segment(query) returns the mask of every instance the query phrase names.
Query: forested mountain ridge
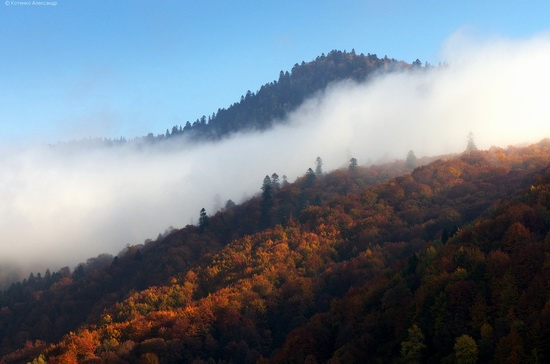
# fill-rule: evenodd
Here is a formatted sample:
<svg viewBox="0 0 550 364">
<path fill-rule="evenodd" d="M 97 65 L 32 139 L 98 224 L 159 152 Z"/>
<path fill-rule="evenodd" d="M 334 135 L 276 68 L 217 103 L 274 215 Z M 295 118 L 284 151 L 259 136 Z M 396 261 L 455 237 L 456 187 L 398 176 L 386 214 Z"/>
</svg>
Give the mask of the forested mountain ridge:
<svg viewBox="0 0 550 364">
<path fill-rule="evenodd" d="M 277 362 L 422 362 L 521 361 L 547 362 L 550 333 L 550 209 L 550 141 L 546 140 L 529 147 L 472 151 L 455 158 L 438 160 L 402 176 L 406 163 L 364 169 L 352 163 L 348 169 L 325 174 L 309 172 L 295 183 L 279 185 L 275 176 L 265 178 L 261 194 L 243 205 L 233 206 L 203 221 L 200 227 L 190 226 L 143 246 L 132 247 L 106 267 L 94 269 L 89 267 L 31 280 L 3 293 L 1 307 L 4 362 L 20 362 L 34 358 L 39 362 Z M 54 344 L 39 333 L 79 324 L 65 313 L 75 311 L 87 300 L 104 302 L 92 304 L 81 326 Z M 48 304 L 59 313 L 39 311 Z M 25 349 L 11 351 L 26 342 Z"/>
<path fill-rule="evenodd" d="M 374 54 L 356 54 L 354 50 L 350 52 L 333 50 L 326 55 L 323 54 L 312 61 L 294 65 L 291 71 L 280 71 L 278 79 L 262 86 L 255 92 L 249 91 L 236 102 L 226 108 L 220 108 L 209 116 L 204 115 L 192 122 L 188 121 L 181 125 L 175 125 L 167 128 L 165 133 L 159 134 L 150 133 L 146 136 L 133 139 L 132 141 L 158 142 L 172 138 L 185 135 L 187 140 L 219 139 L 237 132 L 244 132 L 252 130 L 265 130 L 275 124 L 283 121 L 288 114 L 299 106 L 308 98 L 323 90 L 331 83 L 344 80 L 364 81 L 379 73 L 399 71 L 423 67 L 418 59 L 411 64 L 386 57 L 380 59 Z M 120 145 L 129 142 L 125 137 L 118 139 L 90 139 L 61 143 L 61 145 L 74 143 L 91 146 L 100 145 Z"/>
<path fill-rule="evenodd" d="M 377 72 L 388 72 L 410 68 L 409 64 L 385 57 L 381 59 L 374 55 L 356 54 L 354 50 L 350 52 L 333 50 L 326 55 L 322 55 L 307 63 L 295 64 L 290 72 L 280 71 L 278 80 L 264 85 L 256 92 L 248 91 L 240 100 L 229 107 L 220 109 L 209 117 L 203 116 L 193 123 L 187 122 L 184 127 L 173 126 L 171 130 L 167 130 L 164 137 L 174 136 L 190 132 L 195 138 L 219 138 L 232 133 L 249 130 L 265 130 L 273 124 L 282 120 L 292 111 L 317 92 L 324 90 L 330 83 L 347 79 L 358 81 L 364 81 Z M 420 67 L 419 60 L 414 66 Z"/>
</svg>

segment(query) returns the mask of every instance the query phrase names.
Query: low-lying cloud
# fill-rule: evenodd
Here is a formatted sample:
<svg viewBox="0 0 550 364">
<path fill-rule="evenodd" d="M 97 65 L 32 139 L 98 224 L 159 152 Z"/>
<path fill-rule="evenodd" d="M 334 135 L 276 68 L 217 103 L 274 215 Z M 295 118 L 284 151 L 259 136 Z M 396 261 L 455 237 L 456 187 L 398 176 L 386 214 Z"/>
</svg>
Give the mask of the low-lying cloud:
<svg viewBox="0 0 550 364">
<path fill-rule="evenodd" d="M 420 71 L 384 75 L 364 84 L 344 82 L 332 86 L 325 92 L 311 99 L 289 117 L 286 123 L 267 132 L 240 134 L 219 142 L 196 144 L 182 142 L 179 147 L 139 147 L 131 143 L 121 147 L 89 148 L 42 147 L 4 150 L 0 162 L 0 260 L 19 264 L 29 270 L 35 271 L 75 264 L 102 253 L 116 254 L 127 244 L 137 244 L 148 238 L 154 238 L 170 226 L 178 228 L 197 220 L 202 206 L 210 213 L 228 199 L 239 201 L 258 192 L 264 176 L 276 172 L 292 180 L 313 166 L 316 156 L 323 158 L 325 170 L 346 166 L 352 156 L 362 164 L 403 157 L 412 149 L 417 156 L 459 152 L 465 149 L 467 134 L 472 131 L 480 148 L 538 141 L 550 135 L 550 103 L 547 99 L 550 86 L 550 37 L 545 35 L 522 41 L 495 41 L 483 44 L 457 38 L 450 40 L 445 49 L 449 66 Z"/>
</svg>

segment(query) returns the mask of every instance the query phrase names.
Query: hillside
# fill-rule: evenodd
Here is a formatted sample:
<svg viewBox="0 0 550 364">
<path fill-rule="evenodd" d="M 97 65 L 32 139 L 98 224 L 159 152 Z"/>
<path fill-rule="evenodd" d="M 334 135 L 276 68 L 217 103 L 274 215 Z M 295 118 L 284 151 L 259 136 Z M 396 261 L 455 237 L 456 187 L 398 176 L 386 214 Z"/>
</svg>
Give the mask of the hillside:
<svg viewBox="0 0 550 364">
<path fill-rule="evenodd" d="M 179 362 L 311 362 L 351 363 L 376 362 L 467 362 L 474 357 L 483 362 L 549 361 L 550 255 L 550 142 L 546 140 L 528 147 L 474 151 L 409 170 L 404 162 L 369 168 L 354 166 L 326 174 L 310 171 L 294 183 L 278 183 L 275 176 L 265 178 L 260 196 L 201 220 L 200 226 L 189 226 L 141 246 L 133 246 L 114 260 L 100 255 L 72 272 L 67 269 L 42 276 L 34 276 L 2 293 L 0 301 L 2 363 L 23 362 L 36 358 L 36 362 Z"/>
<path fill-rule="evenodd" d="M 323 90 L 331 83 L 348 79 L 360 82 L 365 80 L 377 73 L 403 70 L 413 67 L 406 63 L 385 57 L 381 59 L 374 55 L 356 54 L 354 50 L 350 52 L 333 50 L 326 55 L 322 55 L 307 63 L 295 64 L 291 71 L 281 71 L 277 80 L 264 85 L 256 92 L 249 91 L 237 102 L 227 108 L 222 108 L 208 117 L 203 116 L 192 123 L 188 122 L 183 126 L 174 126 L 163 135 L 156 136 L 159 139 L 186 134 L 198 139 L 209 138 L 220 138 L 236 132 L 251 130 L 266 130 L 275 123 L 282 122 L 288 114 L 302 104 L 306 99 Z"/>
<path fill-rule="evenodd" d="M 150 133 L 146 136 L 129 140 L 125 138 L 113 139 L 88 139 L 69 142 L 62 142 L 58 145 L 76 144 L 87 146 L 114 146 L 124 144 L 130 141 L 142 141 L 150 143 L 155 143 L 181 136 L 186 136 L 186 141 L 217 140 L 235 133 L 256 130 L 265 130 L 278 123 L 284 122 L 289 113 L 298 108 L 305 100 L 326 89 L 329 84 L 343 80 L 364 81 L 378 74 L 383 73 L 401 71 L 413 68 L 421 68 L 421 64 L 418 60 L 412 64 L 385 57 L 380 59 L 374 54 L 356 54 L 354 50 L 350 52 L 333 50 L 326 55 L 322 55 L 311 61 L 294 65 L 290 71 L 280 71 L 278 79 L 263 85 L 255 92 L 249 91 L 236 102 L 226 108 L 220 108 L 208 116 L 204 115 L 193 121 L 188 121 L 182 125 L 174 125 L 167 128 L 165 133 L 159 134 Z"/>
</svg>

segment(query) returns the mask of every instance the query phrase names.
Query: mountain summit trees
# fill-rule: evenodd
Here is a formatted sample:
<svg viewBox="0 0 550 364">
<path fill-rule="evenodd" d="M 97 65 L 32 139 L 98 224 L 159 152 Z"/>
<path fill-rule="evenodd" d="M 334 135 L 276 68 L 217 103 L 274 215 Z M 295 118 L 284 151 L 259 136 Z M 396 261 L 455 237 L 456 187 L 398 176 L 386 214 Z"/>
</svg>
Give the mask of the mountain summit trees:
<svg viewBox="0 0 550 364">
<path fill-rule="evenodd" d="M 220 108 L 209 116 L 203 115 L 197 118 L 192 122 L 188 120 L 183 125 L 174 125 L 167 128 L 165 132 L 157 135 L 150 133 L 146 136 L 134 139 L 147 143 L 157 143 L 168 140 L 178 140 L 178 136 L 186 136 L 185 140 L 194 141 L 220 139 L 235 133 L 253 130 L 266 130 L 278 123 L 284 123 L 289 113 L 295 110 L 307 99 L 326 88 L 329 84 L 344 80 L 350 80 L 362 82 L 381 72 L 392 72 L 420 68 L 418 63 L 414 65 L 386 57 L 378 58 L 376 54 L 367 54 L 334 50 L 322 55 L 309 62 L 303 62 L 294 65 L 290 71 L 281 71 L 277 80 L 264 84 L 257 92 L 248 91 L 236 102 L 226 108 Z M 127 143 L 126 138 L 121 140 L 105 139 L 98 139 L 82 141 L 88 143 L 112 146 Z"/>
<path fill-rule="evenodd" d="M 241 96 L 240 101 L 233 104 L 227 108 L 221 108 L 206 119 L 204 115 L 192 123 L 187 121 L 184 127 L 174 126 L 163 134 L 148 140 L 155 140 L 159 141 L 172 136 L 187 135 L 193 139 L 218 139 L 239 131 L 252 130 L 266 130 L 275 123 L 284 122 L 285 118 L 308 98 L 327 87 L 330 83 L 347 79 L 360 82 L 364 81 L 377 72 L 391 72 L 411 68 L 410 64 L 385 57 L 380 59 L 374 54 L 358 54 L 354 51 L 350 52 L 333 50 L 326 55 L 319 56 L 315 60 L 294 65 L 290 72 L 286 71 L 280 71 L 278 79 L 272 82 L 265 84 L 256 92 L 247 91 L 246 95 Z"/>
</svg>

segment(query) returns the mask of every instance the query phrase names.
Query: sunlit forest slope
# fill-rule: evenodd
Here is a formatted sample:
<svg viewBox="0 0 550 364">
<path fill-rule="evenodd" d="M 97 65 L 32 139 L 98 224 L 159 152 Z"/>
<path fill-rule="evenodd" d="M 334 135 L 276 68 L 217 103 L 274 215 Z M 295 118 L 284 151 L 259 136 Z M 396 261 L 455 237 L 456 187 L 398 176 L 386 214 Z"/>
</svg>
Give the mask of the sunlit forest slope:
<svg viewBox="0 0 550 364">
<path fill-rule="evenodd" d="M 404 161 L 365 168 L 352 161 L 349 167 L 328 173 L 311 169 L 294 183 L 281 182 L 275 174 L 258 182 L 259 194 L 241 205 L 230 204 L 212 217 L 203 213 L 198 225 L 176 230 L 144 245 L 130 246 L 115 259 L 99 256 L 76 269 L 31 276 L 0 295 L 0 329 L 2 362 L 107 363 L 268 363 L 463 362 L 550 362 L 550 140 L 526 147 L 492 148 L 486 151 L 471 150 L 459 155 L 442 158 L 414 169 Z"/>
</svg>

